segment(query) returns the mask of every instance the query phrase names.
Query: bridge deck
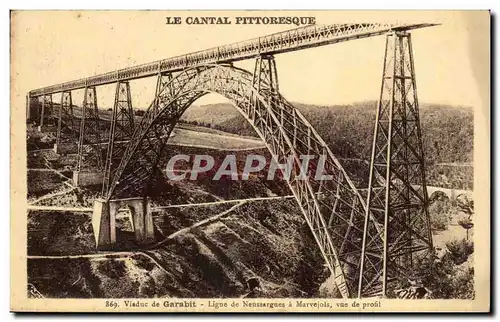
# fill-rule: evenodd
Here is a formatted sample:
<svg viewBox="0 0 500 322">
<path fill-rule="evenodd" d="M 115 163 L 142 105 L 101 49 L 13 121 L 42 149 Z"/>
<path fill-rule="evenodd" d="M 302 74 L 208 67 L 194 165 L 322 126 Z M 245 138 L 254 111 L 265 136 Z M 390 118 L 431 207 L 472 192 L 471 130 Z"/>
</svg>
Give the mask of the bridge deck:
<svg viewBox="0 0 500 322">
<path fill-rule="evenodd" d="M 299 50 L 363 38 L 381 35 L 393 31 L 403 31 L 433 26 L 436 25 L 431 23 L 411 24 L 384 24 L 358 23 L 352 24 L 317 25 L 298 28 L 230 44 L 170 58 L 110 72 L 30 91 L 29 96 L 34 97 L 66 91 L 81 89 L 90 86 L 96 86 L 114 83 L 120 80 L 131 80 L 153 76 L 162 73 L 173 72 L 203 64 L 218 63 L 228 63 L 247 59 L 264 54 L 276 54 Z"/>
</svg>

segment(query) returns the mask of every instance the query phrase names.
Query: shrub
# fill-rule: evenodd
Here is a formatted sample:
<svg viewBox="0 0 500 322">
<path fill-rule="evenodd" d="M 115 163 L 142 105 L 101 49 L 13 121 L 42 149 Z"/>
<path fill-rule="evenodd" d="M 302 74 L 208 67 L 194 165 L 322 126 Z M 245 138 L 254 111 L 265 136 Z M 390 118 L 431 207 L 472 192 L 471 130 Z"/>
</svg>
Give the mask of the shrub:
<svg viewBox="0 0 500 322">
<path fill-rule="evenodd" d="M 427 259 L 415 268 L 416 275 L 420 276 L 424 286 L 430 290 L 434 299 L 474 299 L 474 269 L 469 267 L 460 267 L 455 263 L 453 254 L 448 254 L 440 260 L 436 258 Z M 400 286 L 405 286 L 404 281 L 400 281 Z"/>
<path fill-rule="evenodd" d="M 429 206 L 430 219 L 431 221 L 431 229 L 439 231 L 446 230 L 449 222 L 450 204 L 449 200 L 437 200 Z"/>
<path fill-rule="evenodd" d="M 461 264 L 466 261 L 469 255 L 473 253 L 474 249 L 473 243 L 464 239 L 460 240 L 454 240 L 445 244 L 450 252 L 451 260 L 457 265 Z"/>
</svg>

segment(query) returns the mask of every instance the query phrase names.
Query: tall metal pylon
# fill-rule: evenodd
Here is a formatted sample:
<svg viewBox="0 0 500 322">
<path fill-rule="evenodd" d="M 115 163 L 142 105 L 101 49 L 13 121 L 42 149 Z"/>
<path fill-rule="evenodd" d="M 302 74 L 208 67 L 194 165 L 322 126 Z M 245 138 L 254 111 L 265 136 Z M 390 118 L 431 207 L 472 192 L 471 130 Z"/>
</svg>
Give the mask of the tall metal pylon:
<svg viewBox="0 0 500 322">
<path fill-rule="evenodd" d="M 84 99 L 82 106 L 78 150 L 78 156 L 77 171 L 81 171 L 85 159 L 92 161 L 93 165 L 97 169 L 103 169 L 102 159 L 101 134 L 99 112 L 97 102 L 96 88 L 93 86 L 89 86 L 85 88 Z M 93 156 L 87 158 L 88 155 Z"/>
<path fill-rule="evenodd" d="M 44 95 L 42 96 L 42 100 L 40 118 L 40 119 L 39 125 L 41 129 L 46 124 L 48 120 L 48 116 L 52 113 L 53 113 L 53 107 L 52 94 L 47 94 L 49 95 Z"/>
<path fill-rule="evenodd" d="M 145 143 L 149 148 L 155 151 L 149 155 L 145 153 L 145 158 L 148 160 L 156 160 L 150 164 L 151 166 L 147 173 L 151 177 L 161 175 L 161 169 L 157 168 L 161 158 L 154 157 L 157 155 L 161 155 L 166 148 L 165 142 L 168 140 L 170 126 L 166 126 L 159 122 L 160 123 L 153 124 L 151 128 L 152 137 L 148 137 Z M 153 104 L 153 108 L 158 112 L 161 107 L 161 96 L 172 96 L 174 90 L 172 82 L 173 78 L 172 73 L 164 73 L 158 72 L 155 94 L 155 98 Z M 144 195 L 150 195 L 151 190 L 154 189 L 151 180 L 145 188 Z M 164 114 L 163 118 L 168 118 L 168 116 Z"/>
<path fill-rule="evenodd" d="M 428 199 L 425 174 L 425 163 L 422 140 L 412 46 L 410 34 L 405 32 L 396 32 L 387 35 L 380 98 L 377 109 L 372 148 L 367 203 L 359 281 L 358 297 L 377 296 L 388 296 L 389 285 L 402 277 L 414 278 L 414 270 L 420 261 L 431 254 L 433 249 L 428 208 Z M 376 223 L 381 229 L 378 235 L 373 235 L 374 227 L 370 227 L 368 220 L 371 213 Z"/>
<path fill-rule="evenodd" d="M 171 81 L 173 77 L 171 73 L 163 73 L 159 72 L 157 78 L 155 93 L 155 106 L 157 106 L 161 103 L 159 102 L 160 98 L 160 95 L 163 90 L 170 90 L 172 89 L 166 87 Z"/>
<path fill-rule="evenodd" d="M 72 138 L 74 133 L 72 133 L 76 130 L 76 126 L 73 113 L 72 96 L 71 91 L 65 91 L 61 93 L 61 102 L 59 107 L 58 116 L 58 123 L 56 140 L 56 144 L 59 146 L 61 142 L 61 137 L 62 125 L 64 121 L 66 127 L 70 128 L 70 135 Z"/>
<path fill-rule="evenodd" d="M 130 86 L 129 81 L 118 81 L 116 87 L 115 98 L 112 117 L 108 143 L 102 191 L 102 195 L 104 196 L 109 187 L 113 166 L 115 162 L 119 162 L 126 148 L 126 141 L 130 139 L 134 132 L 134 115 L 132 106 Z"/>
<path fill-rule="evenodd" d="M 274 56 L 270 55 L 262 55 L 257 58 L 256 63 L 254 68 L 253 79 L 253 85 L 258 92 L 268 90 L 275 94 L 279 94 L 279 86 L 277 72 L 276 62 Z"/>
</svg>

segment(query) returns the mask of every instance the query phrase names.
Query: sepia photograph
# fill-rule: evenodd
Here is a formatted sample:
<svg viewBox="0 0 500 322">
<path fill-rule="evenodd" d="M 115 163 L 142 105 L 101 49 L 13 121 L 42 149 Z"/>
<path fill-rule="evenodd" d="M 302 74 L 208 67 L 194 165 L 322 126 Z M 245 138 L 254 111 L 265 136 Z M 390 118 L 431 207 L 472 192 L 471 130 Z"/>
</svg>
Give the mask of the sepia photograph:
<svg viewBox="0 0 500 322">
<path fill-rule="evenodd" d="M 490 11 L 15 11 L 11 15 L 11 311 L 110 312 L 340 312 L 411 311 L 486 312 L 490 310 L 490 189 L 489 185 Z"/>
</svg>

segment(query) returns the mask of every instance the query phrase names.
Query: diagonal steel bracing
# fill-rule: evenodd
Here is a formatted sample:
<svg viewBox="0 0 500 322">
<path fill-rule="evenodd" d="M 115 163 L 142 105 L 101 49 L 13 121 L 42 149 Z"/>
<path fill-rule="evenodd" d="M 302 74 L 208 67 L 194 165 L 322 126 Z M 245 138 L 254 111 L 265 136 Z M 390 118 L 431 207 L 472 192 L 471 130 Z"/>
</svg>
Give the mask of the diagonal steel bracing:
<svg viewBox="0 0 500 322">
<path fill-rule="evenodd" d="M 356 292 L 362 243 L 364 217 L 365 213 L 364 202 L 351 181 L 325 143 L 300 112 L 279 94 L 275 60 L 272 56 L 262 56 L 257 59 L 255 72 L 251 74 L 246 71 L 227 65 L 209 65 L 185 70 L 177 75 L 163 87 L 138 125 L 116 170 L 106 195 L 108 199 L 126 196 L 143 196 L 148 194 L 148 187 L 153 177 L 154 170 L 160 162 L 166 150 L 166 139 L 184 111 L 198 98 L 210 92 L 220 93 L 233 101 L 235 106 L 254 128 L 263 140 L 276 161 L 282 164 L 287 162 L 289 156 L 293 157 L 293 170 L 288 184 L 301 208 L 308 224 L 343 297 L 352 297 Z M 301 164 L 300 155 L 313 155 L 315 159 L 306 180 L 299 180 L 299 171 Z M 315 168 L 322 155 L 324 171 L 333 176 L 332 180 L 316 180 L 311 169 Z M 154 140 L 160 133 L 165 139 L 161 140 Z M 370 233 L 370 237 L 375 239 L 379 237 Z"/>
<path fill-rule="evenodd" d="M 47 94 L 49 95 L 43 95 L 42 98 L 40 116 L 39 125 L 41 128 L 48 123 L 49 119 L 49 116 L 51 116 L 53 112 L 53 105 L 52 94 Z"/>
<path fill-rule="evenodd" d="M 75 121 L 73 110 L 72 95 L 71 91 L 67 91 L 61 93 L 61 101 L 58 112 L 58 123 L 56 140 L 56 144 L 59 145 L 61 144 L 63 137 L 62 133 L 63 129 L 63 125 L 68 128 L 69 132 L 64 135 L 64 139 L 72 139 L 75 135 L 77 127 L 76 120 Z"/>
<path fill-rule="evenodd" d="M 232 100 L 236 108 L 254 128 L 266 145 L 276 162 L 283 164 L 292 159 L 292 176 L 287 183 L 297 201 L 339 290 L 343 297 L 366 297 L 386 295 L 395 279 L 408 274 L 432 249 L 420 124 L 410 35 L 405 31 L 432 25 L 428 24 L 396 25 L 368 24 L 344 24 L 325 26 L 311 26 L 287 31 L 74 81 L 31 91 L 28 98 L 28 104 L 36 97 L 43 97 L 40 125 L 44 123 L 46 104 L 52 105 L 52 93 L 63 92 L 62 103 L 59 111 L 58 142 L 65 113 L 72 116 L 71 89 L 86 88 L 80 125 L 78 171 L 83 167 L 84 160 L 94 160 L 93 167 L 104 167 L 102 195 L 107 199 L 135 196 L 149 196 L 154 192 L 153 183 L 159 176 L 167 149 L 167 141 L 175 125 L 184 112 L 195 100 L 211 92 L 216 92 Z M 367 201 L 364 200 L 326 144 L 300 112 L 280 95 L 275 55 L 276 54 L 388 33 L 381 91 L 374 134 Z M 158 75 L 155 98 L 139 123 L 134 123 L 129 80 Z M 106 154 L 100 143 L 107 132 L 99 121 L 95 86 L 117 83 L 112 120 Z M 256 57 L 253 74 L 232 66 L 232 62 Z M 304 181 L 300 173 L 303 155 L 313 156 Z M 331 179 L 316 179 L 314 171 L 320 165 Z M 129 138 L 127 145 L 119 144 Z"/>
<path fill-rule="evenodd" d="M 158 72 L 167 73 L 179 72 L 193 67 L 219 63 L 228 63 L 247 59 L 251 59 L 260 55 L 272 55 L 328 45 L 370 37 L 382 35 L 395 30 L 411 30 L 433 26 L 436 24 L 422 23 L 412 24 L 364 23 L 347 23 L 343 24 L 321 25 L 312 25 L 288 30 L 200 51 L 127 68 L 106 73 L 34 90 L 29 93 L 31 98 L 45 94 L 56 93 L 66 90 L 82 89 L 88 86 L 97 86 L 116 83 L 121 80 L 129 80 L 155 76 Z"/>
<path fill-rule="evenodd" d="M 399 277 L 411 274 L 420 261 L 430 255 L 432 248 L 432 240 L 428 209 L 428 200 L 425 176 L 425 169 L 416 85 L 410 34 L 403 32 L 387 34 L 381 92 L 377 112 L 374 133 L 367 202 L 367 213 L 372 213 L 376 221 L 376 225 L 383 227 L 382 231 L 378 234 L 380 238 L 373 238 L 367 233 L 374 229 L 365 221 L 362 261 L 358 292 L 358 296 L 375 295 L 387 296 L 391 284 Z"/>
<path fill-rule="evenodd" d="M 103 166 L 103 148 L 101 139 L 106 135 L 106 131 L 100 123 L 99 114 L 97 103 L 97 98 L 96 89 L 93 85 L 85 88 L 84 99 L 82 106 L 80 125 L 79 141 L 78 146 L 78 161 L 76 171 L 80 171 L 87 166 L 92 167 L 95 169 L 102 170 Z"/>
<path fill-rule="evenodd" d="M 131 97 L 130 86 L 129 81 L 120 81 L 116 83 L 115 99 L 113 108 L 106 154 L 106 158 L 104 168 L 104 175 L 102 187 L 102 195 L 108 189 L 113 171 L 116 167 L 114 163 L 119 161 L 123 155 L 125 147 L 125 141 L 130 139 L 132 137 L 134 130 L 134 116 Z"/>
</svg>

